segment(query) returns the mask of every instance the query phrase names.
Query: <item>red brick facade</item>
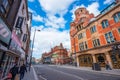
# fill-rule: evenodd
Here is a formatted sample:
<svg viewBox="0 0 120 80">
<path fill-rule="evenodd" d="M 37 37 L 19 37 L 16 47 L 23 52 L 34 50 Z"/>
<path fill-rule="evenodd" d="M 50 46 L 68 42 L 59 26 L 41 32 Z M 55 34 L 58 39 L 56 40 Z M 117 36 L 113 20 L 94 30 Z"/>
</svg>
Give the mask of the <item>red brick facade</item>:
<svg viewBox="0 0 120 80">
<path fill-rule="evenodd" d="M 92 66 L 93 63 L 100 63 L 100 66 L 105 67 L 105 61 L 109 61 L 111 67 L 116 68 L 120 68 L 120 61 L 119 63 L 120 57 L 120 47 L 119 49 L 120 43 L 120 2 L 117 3 L 115 2 L 108 7 L 102 11 L 101 12 L 98 16 L 94 17 L 94 15 L 89 13 L 85 8 L 78 8 L 75 12 L 75 17 L 76 15 L 74 22 L 71 22 L 70 27 L 71 45 L 71 49 L 72 53 L 75 53 L 77 57 L 76 59 L 79 66 Z M 117 47 L 116 51 L 113 50 L 113 46 L 115 46 Z M 113 57 L 117 58 L 116 59 L 116 61 L 114 61 Z M 113 53 L 115 53 L 114 57 L 113 54 Z"/>
</svg>

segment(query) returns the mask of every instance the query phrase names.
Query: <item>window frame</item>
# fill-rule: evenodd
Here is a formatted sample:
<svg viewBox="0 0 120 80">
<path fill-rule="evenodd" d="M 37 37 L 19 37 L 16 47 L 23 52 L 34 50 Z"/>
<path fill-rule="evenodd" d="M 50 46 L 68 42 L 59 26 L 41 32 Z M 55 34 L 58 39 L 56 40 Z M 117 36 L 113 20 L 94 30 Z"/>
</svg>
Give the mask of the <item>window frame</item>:
<svg viewBox="0 0 120 80">
<path fill-rule="evenodd" d="M 115 23 L 120 22 L 120 12 L 118 12 L 114 14 L 113 17 Z"/>
<path fill-rule="evenodd" d="M 105 36 L 106 42 L 109 44 L 115 42 L 115 40 L 112 32 L 110 32 L 112 31 L 108 32 L 104 34 Z M 113 40 L 113 41 L 112 42 L 112 40 Z"/>
<path fill-rule="evenodd" d="M 98 47 L 102 44 L 100 44 L 100 40 L 97 38 L 98 39 L 94 39 L 92 42 L 94 47 Z"/>
<path fill-rule="evenodd" d="M 109 25 L 109 23 L 107 19 L 105 21 L 104 19 L 101 23 L 103 29 L 108 27 Z"/>
<path fill-rule="evenodd" d="M 97 30 L 96 31 L 96 26 L 95 25 L 91 27 L 90 30 L 91 34 L 95 33 Z"/>
</svg>

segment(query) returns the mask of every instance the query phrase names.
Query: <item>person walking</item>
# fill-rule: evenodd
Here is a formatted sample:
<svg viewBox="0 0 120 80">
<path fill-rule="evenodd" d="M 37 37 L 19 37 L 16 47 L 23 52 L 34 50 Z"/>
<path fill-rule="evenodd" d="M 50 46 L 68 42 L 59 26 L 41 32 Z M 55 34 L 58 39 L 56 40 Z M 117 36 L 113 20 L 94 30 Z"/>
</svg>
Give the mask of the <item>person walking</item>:
<svg viewBox="0 0 120 80">
<path fill-rule="evenodd" d="M 20 72 L 19 70 L 20 76 L 20 80 L 22 80 L 24 77 L 25 70 L 27 73 L 27 70 L 25 64 L 23 64 L 20 68 Z"/>
<path fill-rule="evenodd" d="M 17 75 L 18 73 L 18 69 L 19 69 L 16 63 L 10 70 L 10 71 L 12 75 L 12 79 L 10 80 L 15 80 L 16 73 Z"/>
<path fill-rule="evenodd" d="M 106 69 L 107 70 L 112 70 L 108 61 L 105 61 Z"/>
</svg>

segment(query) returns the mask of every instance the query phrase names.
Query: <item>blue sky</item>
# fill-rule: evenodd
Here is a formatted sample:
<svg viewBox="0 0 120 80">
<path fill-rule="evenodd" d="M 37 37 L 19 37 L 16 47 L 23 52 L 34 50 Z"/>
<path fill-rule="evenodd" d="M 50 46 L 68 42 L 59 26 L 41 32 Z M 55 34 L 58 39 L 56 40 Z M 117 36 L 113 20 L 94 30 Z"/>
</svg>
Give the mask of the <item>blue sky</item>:
<svg viewBox="0 0 120 80">
<path fill-rule="evenodd" d="M 33 17 L 32 24 L 31 36 L 31 40 L 33 40 L 33 34 L 36 27 L 37 30 L 41 30 L 40 32 L 36 31 L 34 46 L 33 51 L 33 56 L 37 58 L 40 58 L 42 53 L 45 52 L 49 52 L 51 48 L 62 43 L 65 48 L 70 49 L 70 38 L 69 34 L 70 26 L 70 21 L 71 23 L 74 19 L 74 12 L 77 8 L 81 7 L 85 7 L 89 12 L 94 14 L 96 16 L 105 8 L 115 0 L 28 0 L 28 9 L 30 13 L 31 11 L 33 15 L 31 16 Z"/>
</svg>

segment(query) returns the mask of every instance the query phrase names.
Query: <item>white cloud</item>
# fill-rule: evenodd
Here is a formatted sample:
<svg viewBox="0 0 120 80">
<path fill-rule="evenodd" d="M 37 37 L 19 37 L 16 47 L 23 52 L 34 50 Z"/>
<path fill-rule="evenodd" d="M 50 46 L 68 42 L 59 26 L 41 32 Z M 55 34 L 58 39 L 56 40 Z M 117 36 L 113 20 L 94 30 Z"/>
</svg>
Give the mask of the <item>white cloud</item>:
<svg viewBox="0 0 120 80">
<path fill-rule="evenodd" d="M 43 17 L 37 14 L 36 11 L 35 11 L 28 7 L 28 11 L 32 13 L 33 20 L 39 22 L 43 22 Z"/>
<path fill-rule="evenodd" d="M 37 58 L 40 58 L 42 53 L 47 52 L 49 52 L 51 48 L 55 46 L 61 44 L 59 43 L 63 43 L 63 46 L 66 48 L 70 49 L 70 42 L 69 31 L 65 31 L 61 32 L 55 29 L 51 28 L 42 28 L 40 27 L 44 27 L 42 26 L 36 28 L 39 29 L 37 28 L 41 29 L 40 28 L 42 29 L 40 32 L 36 31 L 35 39 L 34 43 L 33 56 Z M 32 27 L 32 32 L 31 39 L 33 39 L 33 36 L 35 27 Z"/>
<path fill-rule="evenodd" d="M 44 25 L 52 27 L 57 29 L 58 28 L 64 28 L 66 22 L 63 17 L 57 17 L 52 15 L 48 15 L 48 18 L 45 20 L 46 24 Z"/>
<path fill-rule="evenodd" d="M 32 16 L 34 21 L 43 22 L 43 17 L 42 17 L 39 15 L 32 14 L 34 15 Z"/>
<path fill-rule="evenodd" d="M 110 4 L 115 0 L 105 0 L 104 3 L 105 4 Z"/>
<path fill-rule="evenodd" d="M 100 12 L 98 8 L 99 8 L 99 3 L 97 2 L 95 2 L 90 5 L 88 5 L 87 10 L 91 13 L 93 13 L 96 17 Z"/>
<path fill-rule="evenodd" d="M 30 2 L 34 2 L 34 0 L 27 0 Z"/>
<path fill-rule="evenodd" d="M 76 0 L 39 0 L 40 4 L 42 8 L 46 13 L 47 17 L 45 20 L 45 25 L 49 27 L 58 28 L 64 28 L 65 26 L 66 21 L 63 17 L 68 11 L 68 9 L 71 3 L 72 3 Z M 57 15 L 59 16 L 54 16 Z"/>
<path fill-rule="evenodd" d="M 74 14 L 75 10 L 79 8 L 80 7 L 85 7 L 89 12 L 94 14 L 96 17 L 100 12 L 98 8 L 99 8 L 99 3 L 97 2 L 93 2 L 93 3 L 87 6 L 86 6 L 83 4 L 79 6 L 74 6 L 72 10 L 70 11 L 72 14 L 72 20 L 76 19 L 75 18 L 75 15 Z"/>
<path fill-rule="evenodd" d="M 44 8 L 42 9 L 46 11 L 45 12 L 52 14 L 58 14 L 62 15 L 63 13 L 63 15 L 67 12 L 69 5 L 75 1 L 76 0 L 39 0 L 40 3 L 42 8 Z"/>
<path fill-rule="evenodd" d="M 32 13 L 37 13 L 35 11 L 28 7 L 28 11 Z"/>
</svg>

